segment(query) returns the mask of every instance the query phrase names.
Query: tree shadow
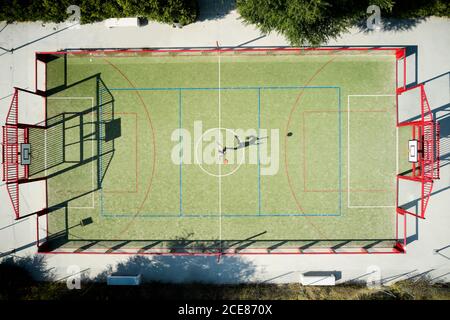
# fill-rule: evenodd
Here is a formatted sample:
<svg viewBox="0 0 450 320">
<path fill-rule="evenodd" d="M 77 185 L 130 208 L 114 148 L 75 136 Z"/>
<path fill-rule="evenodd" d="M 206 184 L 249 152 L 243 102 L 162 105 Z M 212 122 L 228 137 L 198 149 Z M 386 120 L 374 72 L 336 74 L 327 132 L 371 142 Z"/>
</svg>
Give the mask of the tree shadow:
<svg viewBox="0 0 450 320">
<path fill-rule="evenodd" d="M 217 256 L 155 256 L 151 257 L 138 255 L 129 258 L 127 261 L 118 263 L 116 266 L 110 266 L 93 280 L 98 281 L 106 281 L 106 277 L 111 274 L 120 275 L 134 275 L 141 274 L 144 282 L 183 283 L 224 283 L 228 284 L 239 283 L 246 281 L 251 280 L 255 273 L 255 265 L 251 262 L 235 256 L 223 256 L 218 263 Z"/>
<path fill-rule="evenodd" d="M 45 255 L 32 255 L 23 257 L 11 255 L 0 262 L 0 266 L 7 266 L 11 270 L 25 270 L 34 281 L 52 281 L 55 279 L 55 275 L 52 269 L 48 268 Z"/>
<path fill-rule="evenodd" d="M 386 18 L 382 18 L 382 22 L 379 30 L 372 30 L 367 27 L 367 20 L 365 19 L 358 21 L 355 25 L 360 31 L 366 34 L 373 33 L 380 31 L 384 32 L 395 31 L 405 31 L 410 30 L 416 27 L 421 23 L 426 21 L 427 18 L 422 18 L 400 19 Z"/>
<path fill-rule="evenodd" d="M 236 8 L 236 0 L 198 0 L 199 13 L 197 21 L 202 21 L 215 20 L 220 19 L 224 17 Z"/>
</svg>

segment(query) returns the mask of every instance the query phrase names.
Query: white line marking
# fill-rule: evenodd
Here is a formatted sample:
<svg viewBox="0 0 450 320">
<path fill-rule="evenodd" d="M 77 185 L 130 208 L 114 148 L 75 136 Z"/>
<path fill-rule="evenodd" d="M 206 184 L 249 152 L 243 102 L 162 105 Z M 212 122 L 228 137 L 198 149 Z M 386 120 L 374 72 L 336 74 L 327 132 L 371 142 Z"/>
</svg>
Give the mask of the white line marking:
<svg viewBox="0 0 450 320">
<path fill-rule="evenodd" d="M 365 95 L 359 94 L 361 95 L 348 95 L 348 97 L 395 97 L 395 95 L 393 94 L 377 94 Z"/>
<path fill-rule="evenodd" d="M 392 94 L 379 94 L 381 95 L 373 94 L 368 94 L 366 95 L 362 94 L 357 95 L 348 95 L 347 108 L 347 207 L 350 208 L 393 208 L 397 206 L 388 206 L 380 205 L 376 206 L 362 205 L 350 205 L 350 172 L 351 174 L 350 167 L 350 97 L 396 97 Z M 397 151 L 396 158 L 396 175 L 398 171 L 398 128 L 396 128 L 396 138 L 397 140 L 396 145 Z"/>
<path fill-rule="evenodd" d="M 358 206 L 353 205 L 351 206 L 347 207 L 353 209 L 360 208 L 395 208 L 395 206 L 362 206 L 358 205 Z"/>
<path fill-rule="evenodd" d="M 350 208 L 350 95 L 348 95 L 347 108 L 347 207 Z"/>
<path fill-rule="evenodd" d="M 91 100 L 91 110 L 95 109 L 94 108 L 94 97 L 49 97 L 46 99 L 52 99 L 57 100 L 55 99 L 78 100 Z M 68 206 L 68 208 L 73 209 L 95 209 L 95 199 L 94 192 L 92 192 L 92 196 L 91 199 L 92 205 L 88 207 L 72 206 Z M 92 177 L 91 181 L 92 187 L 91 185 L 92 191 L 95 187 L 95 178 L 94 180 L 95 172 L 94 161 L 91 161 L 92 165 L 91 166 L 91 177 Z M 45 157 L 45 168 L 47 168 L 47 135 L 47 131 L 45 131 L 45 150 L 46 148 Z M 94 145 L 95 144 L 91 143 L 91 156 L 95 155 L 94 154 Z M 92 110 L 91 115 L 92 113 L 91 118 L 92 123 L 94 123 L 94 114 Z M 45 170 L 45 174 L 47 177 L 47 169 Z"/>
<path fill-rule="evenodd" d="M 222 166 L 219 162 L 219 200 L 218 198 L 219 204 L 218 202 L 219 210 L 219 239 L 220 251 L 222 250 L 222 246 L 221 242 L 222 238 L 222 206 L 221 191 L 222 169 L 221 171 Z M 219 90 L 218 99 L 218 120 L 219 135 L 221 131 L 220 128 L 222 128 L 221 123 L 221 58 L 220 49 L 218 52 L 218 86 Z"/>
</svg>

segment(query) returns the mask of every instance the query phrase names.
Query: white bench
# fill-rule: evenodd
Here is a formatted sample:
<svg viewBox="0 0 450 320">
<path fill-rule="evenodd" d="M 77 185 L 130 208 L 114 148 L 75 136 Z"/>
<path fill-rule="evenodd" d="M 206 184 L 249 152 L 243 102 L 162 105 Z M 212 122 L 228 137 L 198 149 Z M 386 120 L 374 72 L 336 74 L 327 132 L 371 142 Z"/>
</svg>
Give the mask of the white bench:
<svg viewBox="0 0 450 320">
<path fill-rule="evenodd" d="M 330 272 L 322 272 L 318 271 L 320 272 L 308 272 L 301 274 L 300 279 L 300 281 L 301 285 L 308 286 L 334 286 L 335 284 L 336 278 L 334 273 Z"/>
<path fill-rule="evenodd" d="M 141 23 L 139 18 L 112 18 L 105 20 L 105 25 L 107 28 L 120 27 L 140 27 Z"/>
</svg>

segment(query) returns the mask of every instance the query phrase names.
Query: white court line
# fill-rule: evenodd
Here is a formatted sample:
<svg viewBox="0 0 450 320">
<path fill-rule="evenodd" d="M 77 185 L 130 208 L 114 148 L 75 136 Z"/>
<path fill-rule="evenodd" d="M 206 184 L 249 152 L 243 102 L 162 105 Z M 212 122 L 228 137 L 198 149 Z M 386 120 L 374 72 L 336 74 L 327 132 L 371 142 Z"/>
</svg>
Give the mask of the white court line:
<svg viewBox="0 0 450 320">
<path fill-rule="evenodd" d="M 91 110 L 95 109 L 94 108 L 94 98 L 92 97 L 49 97 L 46 99 L 53 99 L 80 100 L 91 100 Z M 83 207 L 77 206 L 68 206 L 68 208 L 73 209 L 95 209 L 95 197 L 93 191 L 92 193 L 92 206 Z M 91 187 L 93 190 L 95 187 L 95 178 L 94 180 L 95 172 L 94 161 L 91 161 L 92 164 L 91 169 L 91 178 L 92 176 L 91 182 L 92 186 Z M 45 131 L 45 141 L 46 151 L 47 149 L 47 131 Z M 45 152 L 45 168 L 47 168 L 47 156 L 47 152 Z M 95 144 L 91 143 L 91 150 L 93 156 L 94 154 L 94 145 Z M 91 118 L 93 124 L 94 122 L 94 114 L 92 111 L 92 116 Z M 47 177 L 47 169 L 45 170 L 45 174 Z"/>
<path fill-rule="evenodd" d="M 366 57 L 364 58 L 371 57 L 393 57 L 393 55 L 391 54 L 372 54 L 374 55 L 366 54 L 350 54 L 346 55 L 334 54 L 327 54 L 327 56 L 336 56 L 344 58 L 361 57 Z"/>
<path fill-rule="evenodd" d="M 219 240 L 220 252 L 222 249 L 222 211 L 221 187 L 222 177 L 222 166 L 219 162 L 219 195 L 218 201 L 219 211 Z M 220 49 L 218 52 L 218 86 L 219 90 L 218 99 L 218 119 L 219 134 L 220 136 L 221 128 L 221 58 Z"/>
<path fill-rule="evenodd" d="M 362 205 L 354 206 L 350 205 L 350 172 L 351 174 L 350 167 L 350 98 L 353 97 L 396 97 L 392 94 L 378 94 L 380 95 L 372 94 L 368 94 L 366 95 L 362 94 L 359 95 L 348 95 L 347 114 L 347 135 L 348 133 L 347 140 L 347 207 L 350 208 L 395 208 L 397 205 L 380 205 L 374 206 Z M 396 174 L 398 171 L 398 129 L 396 126 Z"/>
</svg>

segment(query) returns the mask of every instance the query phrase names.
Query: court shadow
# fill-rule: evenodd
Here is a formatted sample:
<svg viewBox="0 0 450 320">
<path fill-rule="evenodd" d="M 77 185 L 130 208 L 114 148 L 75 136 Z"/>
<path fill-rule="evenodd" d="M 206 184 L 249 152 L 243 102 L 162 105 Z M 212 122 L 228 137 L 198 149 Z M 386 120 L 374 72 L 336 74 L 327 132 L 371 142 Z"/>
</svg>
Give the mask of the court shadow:
<svg viewBox="0 0 450 320">
<path fill-rule="evenodd" d="M 87 165 L 92 174 L 88 174 L 88 181 L 76 192 L 71 193 L 67 198 L 57 197 L 53 200 L 50 196 L 48 206 L 49 213 L 54 208 L 66 207 L 69 202 L 101 189 L 102 183 L 114 156 L 115 150 L 115 142 L 121 135 L 121 118 L 115 118 L 114 107 L 115 100 L 113 96 L 98 73 L 76 84 L 77 85 L 83 84 L 83 90 L 89 90 L 96 96 L 94 105 L 83 110 L 72 107 L 72 102 L 68 103 L 64 111 L 48 118 L 45 128 L 30 128 L 29 140 L 32 146 L 32 160 L 29 171 L 30 181 L 46 179 L 49 186 L 55 178 L 59 181 L 65 177 L 70 181 L 70 177 L 85 170 Z M 90 180 L 95 179 L 95 184 Z"/>
<path fill-rule="evenodd" d="M 450 72 L 447 71 L 423 82 L 424 84 L 433 117 L 440 127 L 439 137 L 440 147 L 439 153 L 438 155 L 440 159 L 440 169 L 450 164 L 450 92 L 448 89 L 450 86 Z M 434 187 L 432 195 L 435 195 L 444 191 L 448 190 L 450 186 L 445 185 L 438 189 Z M 435 186 L 439 184 L 435 182 Z"/>
<path fill-rule="evenodd" d="M 74 202 L 84 203 L 87 197 L 101 189 L 104 178 L 114 157 L 115 149 L 115 142 L 121 135 L 121 121 L 114 116 L 114 98 L 98 73 L 77 84 L 90 88 L 96 97 L 91 107 L 80 110 L 83 105 L 73 105 L 71 101 L 64 107 L 64 111 L 48 118 L 45 129 L 37 128 L 30 128 L 30 142 L 32 146 L 32 160 L 30 168 L 30 182 L 46 179 L 47 185 L 47 208 L 41 211 L 32 213 L 29 215 L 37 214 L 39 218 L 46 219 L 45 215 L 52 215 L 52 221 L 56 221 L 56 224 L 52 224 L 51 233 L 46 229 L 45 241 L 39 241 L 39 252 L 46 252 L 65 245 L 69 242 L 69 231 L 76 227 L 84 227 L 94 223 L 93 219 L 89 217 L 80 217 L 79 223 L 73 223 L 73 218 L 69 219 L 70 209 Z M 91 247 L 97 245 L 98 241 L 83 241 L 76 250 L 81 252 L 87 250 Z M 114 244 L 110 250 L 114 250 L 118 244 Z M 87 177 L 85 182 L 78 177 Z M 69 183 L 77 180 L 77 184 Z"/>
<path fill-rule="evenodd" d="M 64 221 L 59 230 L 48 235 L 47 242 L 40 247 L 40 251 L 45 252 L 54 250 L 63 247 L 71 252 L 79 253 L 86 252 L 108 253 L 147 254 L 156 255 L 161 254 L 194 256 L 198 255 L 213 256 L 219 260 L 225 257 L 249 253 L 265 254 L 283 252 L 298 253 L 319 250 L 327 250 L 336 252 L 358 251 L 365 250 L 369 252 L 373 250 L 391 250 L 396 243 L 396 239 L 337 239 L 315 240 L 259 240 L 255 238 L 251 239 L 229 240 L 202 240 L 196 239 L 192 236 L 185 236 L 170 240 L 156 240 L 111 239 L 79 238 L 72 234 L 68 237 L 70 228 L 83 227 L 83 220 L 69 225 L 68 221 L 68 208 L 67 204 L 63 207 L 51 207 L 49 213 L 55 215 L 53 220 Z M 91 222 L 85 225 L 95 222 L 91 217 Z"/>
<path fill-rule="evenodd" d="M 445 107 L 447 114 L 439 117 L 440 133 L 439 139 L 440 143 L 440 150 L 439 154 L 440 162 L 440 170 L 446 166 L 450 165 L 450 114 L 447 112 L 450 111 L 450 105 Z M 450 189 L 449 185 L 436 182 L 433 189 L 432 196 L 439 194 L 446 191 Z"/>
<path fill-rule="evenodd" d="M 440 122 L 449 116 L 450 106 L 450 92 L 447 90 L 450 86 L 450 71 L 447 71 L 423 82 L 427 96 L 431 111 L 435 120 Z M 450 130 L 448 122 L 443 122 L 445 123 L 441 123 L 441 133 L 443 130 L 443 136 L 447 136 Z"/>
<path fill-rule="evenodd" d="M 407 238 L 406 239 L 406 243 L 407 245 L 419 240 L 419 218 L 417 217 L 410 217 L 414 219 L 414 225 L 413 230 L 409 229 L 408 232 Z"/>
</svg>

